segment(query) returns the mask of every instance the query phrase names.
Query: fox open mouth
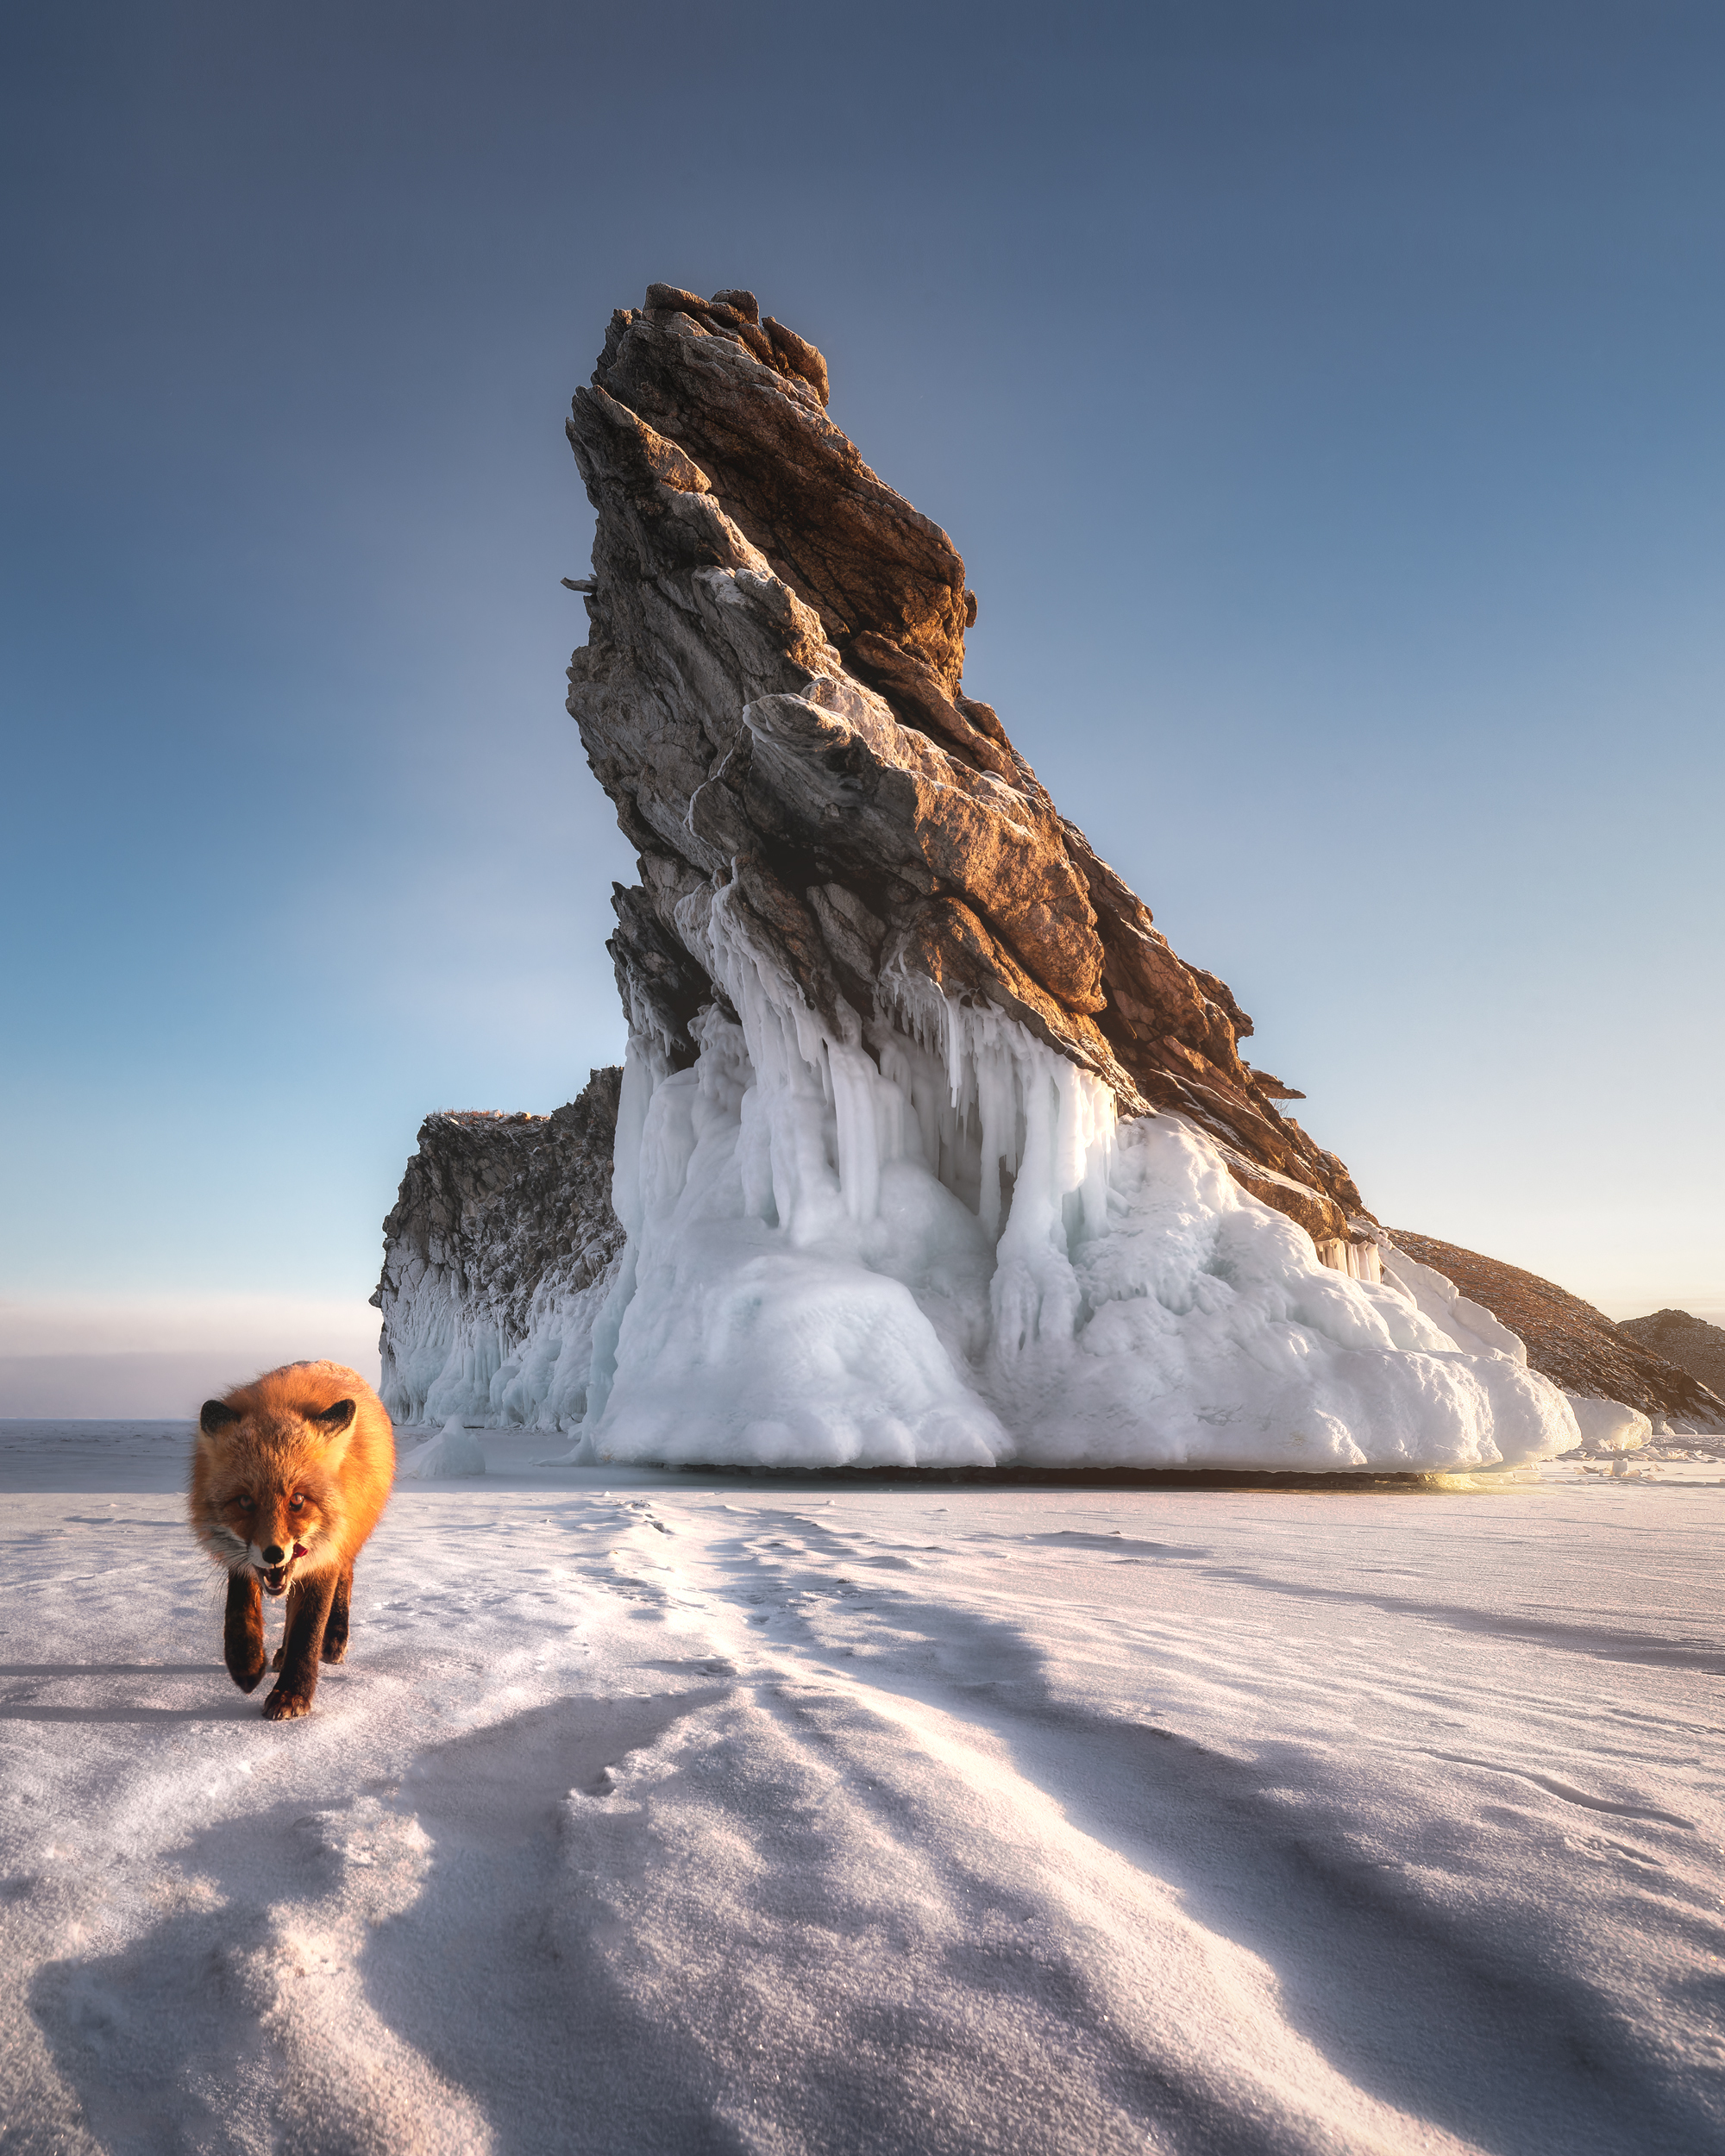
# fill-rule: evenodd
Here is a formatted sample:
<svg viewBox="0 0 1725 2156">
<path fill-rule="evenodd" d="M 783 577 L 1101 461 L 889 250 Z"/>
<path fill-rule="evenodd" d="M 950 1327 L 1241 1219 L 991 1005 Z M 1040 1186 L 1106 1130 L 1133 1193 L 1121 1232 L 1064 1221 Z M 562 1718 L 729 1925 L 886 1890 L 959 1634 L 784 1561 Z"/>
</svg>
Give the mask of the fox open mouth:
<svg viewBox="0 0 1725 2156">
<path fill-rule="evenodd" d="M 254 1568 L 265 1592 L 274 1599 L 286 1592 L 296 1562 L 305 1554 L 304 1545 L 296 1543 L 290 1556 L 280 1564 L 273 1566 L 254 1564 Z"/>
</svg>

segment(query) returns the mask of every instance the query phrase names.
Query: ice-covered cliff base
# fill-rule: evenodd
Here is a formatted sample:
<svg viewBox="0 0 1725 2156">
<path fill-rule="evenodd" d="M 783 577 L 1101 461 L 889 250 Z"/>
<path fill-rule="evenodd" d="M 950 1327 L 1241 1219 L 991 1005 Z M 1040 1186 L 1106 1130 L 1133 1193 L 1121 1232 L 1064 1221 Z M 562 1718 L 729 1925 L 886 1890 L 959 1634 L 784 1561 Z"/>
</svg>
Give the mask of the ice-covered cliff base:
<svg viewBox="0 0 1725 2156">
<path fill-rule="evenodd" d="M 672 1073 L 645 1040 L 633 1042 L 619 1109 L 613 1200 L 629 1238 L 595 1340 L 580 1457 L 602 1460 L 799 1466 L 978 1464 L 1203 1465 L 1309 1471 L 1467 1469 L 1553 1457 L 1581 1435 L 1562 1393 L 1527 1368 L 1521 1343 L 1436 1275 L 1387 1249 L 1382 1282 L 1359 1282 L 1320 1263 L 1306 1232 L 1241 1189 L 1209 1139 L 1176 1115 L 1116 1125 L 1107 1089 L 996 1012 L 932 1001 L 919 1026 L 869 1029 L 870 1047 L 835 1040 L 788 1002 L 763 993 L 747 964 L 730 968 L 740 1025 L 711 1008 L 697 1024 L 699 1061 Z"/>
<path fill-rule="evenodd" d="M 411 1470 L 419 1476 L 467 1470 L 445 1464 L 460 1457 L 462 1424 L 574 1428 L 585 1415 L 593 1319 L 605 1304 L 623 1238 L 609 1199 L 619 1069 L 596 1070 L 578 1099 L 549 1116 L 443 1112 L 426 1118 L 386 1227 L 386 1258 L 374 1301 L 382 1315 L 380 1395 L 398 1424 L 443 1426 L 449 1442 L 430 1444 Z"/>
</svg>

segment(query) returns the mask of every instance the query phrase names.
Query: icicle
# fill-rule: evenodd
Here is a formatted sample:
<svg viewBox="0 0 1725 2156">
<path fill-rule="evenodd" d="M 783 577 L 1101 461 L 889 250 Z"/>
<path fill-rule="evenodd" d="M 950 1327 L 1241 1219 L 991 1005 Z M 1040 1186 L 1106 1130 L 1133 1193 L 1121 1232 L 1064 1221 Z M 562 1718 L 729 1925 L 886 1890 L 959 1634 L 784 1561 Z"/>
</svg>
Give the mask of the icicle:
<svg viewBox="0 0 1725 2156">
<path fill-rule="evenodd" d="M 612 1189 L 612 1205 L 627 1235 L 638 1234 L 641 1219 L 640 1176 L 642 1138 L 652 1095 L 668 1068 L 662 1050 L 656 1040 L 630 1027 L 621 1087 L 614 1148 Z"/>
<path fill-rule="evenodd" d="M 876 1110 L 875 1088 L 883 1083 L 869 1056 L 860 1050 L 829 1043 L 826 1059 L 837 1125 L 840 1182 L 847 1213 L 856 1222 L 871 1221 L 878 1213 L 881 1151 Z"/>
</svg>

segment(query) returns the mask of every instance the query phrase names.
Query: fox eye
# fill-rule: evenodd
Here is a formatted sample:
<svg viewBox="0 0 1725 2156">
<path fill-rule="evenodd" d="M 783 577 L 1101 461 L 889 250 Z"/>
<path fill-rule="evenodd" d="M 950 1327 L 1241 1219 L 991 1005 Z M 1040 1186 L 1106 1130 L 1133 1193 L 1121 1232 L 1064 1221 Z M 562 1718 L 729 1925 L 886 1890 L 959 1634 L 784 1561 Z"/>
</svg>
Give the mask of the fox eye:
<svg viewBox="0 0 1725 2156">
<path fill-rule="evenodd" d="M 234 1501 L 242 1508 L 249 1510 L 254 1508 L 254 1500 L 249 1493 L 240 1493 Z"/>
<path fill-rule="evenodd" d="M 302 1494 L 295 1493 L 291 1499 L 289 1504 L 289 1510 L 292 1513 L 298 1514 L 304 1508 L 306 1500 Z"/>
</svg>

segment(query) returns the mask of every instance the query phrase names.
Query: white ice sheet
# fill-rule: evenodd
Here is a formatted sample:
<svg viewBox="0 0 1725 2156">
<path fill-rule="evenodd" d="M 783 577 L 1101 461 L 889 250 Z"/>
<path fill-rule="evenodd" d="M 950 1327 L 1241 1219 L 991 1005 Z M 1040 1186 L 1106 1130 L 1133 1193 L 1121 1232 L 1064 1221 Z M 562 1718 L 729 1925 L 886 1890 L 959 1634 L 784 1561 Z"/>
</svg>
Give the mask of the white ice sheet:
<svg viewBox="0 0 1725 2156">
<path fill-rule="evenodd" d="M 977 1487 L 527 1469 L 539 1439 L 486 1437 L 483 1482 L 404 1485 L 359 1570 L 350 1662 L 325 1676 L 310 1720 L 266 1726 L 219 1668 L 219 1584 L 182 1525 L 172 1429 L 0 1427 L 0 2107 L 13 2151 L 1076 2151 L 1713 2152 L 1725 2145 L 1720 2025 L 1722 1792 L 1717 1568 L 1725 1497 L 1716 1465 L 1628 1479 L 1579 1472 L 1455 1495 Z"/>
</svg>

